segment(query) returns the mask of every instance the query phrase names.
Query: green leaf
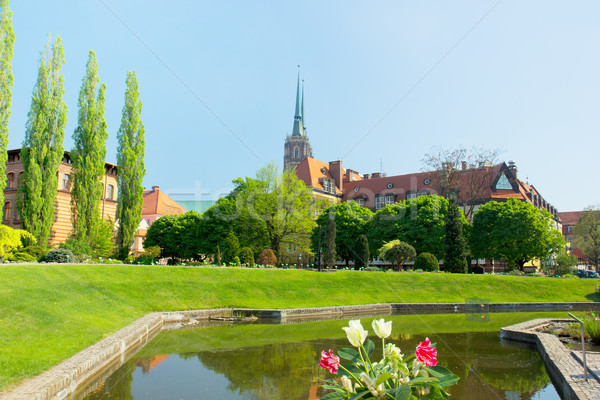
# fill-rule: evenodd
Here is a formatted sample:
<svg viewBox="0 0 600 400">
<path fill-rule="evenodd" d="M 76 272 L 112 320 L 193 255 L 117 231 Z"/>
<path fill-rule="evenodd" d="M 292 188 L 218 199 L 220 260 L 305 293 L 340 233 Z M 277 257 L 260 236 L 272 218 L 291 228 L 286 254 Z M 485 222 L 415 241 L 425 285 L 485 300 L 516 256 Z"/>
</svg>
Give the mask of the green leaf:
<svg viewBox="0 0 600 400">
<path fill-rule="evenodd" d="M 356 375 L 362 373 L 360 372 L 364 372 L 353 364 L 341 364 L 341 366 L 351 373 Z M 342 376 L 352 377 L 351 376 L 351 375 L 343 369 L 339 368 L 336 374 L 341 377 Z"/>
<path fill-rule="evenodd" d="M 320 400 L 342 400 L 345 398 L 345 394 L 343 392 L 339 392 L 335 391 L 337 392 L 332 392 L 327 394 L 320 398 Z"/>
<path fill-rule="evenodd" d="M 376 381 L 376 385 L 378 385 L 384 382 L 388 379 L 392 377 L 392 376 L 389 372 L 385 371 L 378 377 Z"/>
<path fill-rule="evenodd" d="M 369 390 L 365 390 L 364 392 L 358 393 L 354 396 L 349 399 L 350 400 L 357 400 L 363 397 L 368 394 L 370 394 L 370 392 Z"/>
<path fill-rule="evenodd" d="M 370 358 L 373 352 L 375 347 L 373 341 L 369 340 L 371 339 L 366 339 L 364 346 L 367 356 L 368 357 Z"/>
<path fill-rule="evenodd" d="M 361 361 L 359 353 L 354 349 L 352 348 L 341 348 L 338 352 L 339 357 L 349 361 L 356 362 L 354 363 Z"/>
<path fill-rule="evenodd" d="M 411 398 L 412 392 L 411 386 L 407 384 L 404 384 L 394 390 L 393 395 L 395 400 L 407 400 Z"/>
<path fill-rule="evenodd" d="M 440 386 L 445 387 L 453 385 L 457 383 L 460 378 L 453 373 L 448 369 L 444 367 L 440 366 L 435 366 L 433 367 L 425 367 L 425 370 L 429 372 L 434 377 L 438 378 Z"/>
</svg>

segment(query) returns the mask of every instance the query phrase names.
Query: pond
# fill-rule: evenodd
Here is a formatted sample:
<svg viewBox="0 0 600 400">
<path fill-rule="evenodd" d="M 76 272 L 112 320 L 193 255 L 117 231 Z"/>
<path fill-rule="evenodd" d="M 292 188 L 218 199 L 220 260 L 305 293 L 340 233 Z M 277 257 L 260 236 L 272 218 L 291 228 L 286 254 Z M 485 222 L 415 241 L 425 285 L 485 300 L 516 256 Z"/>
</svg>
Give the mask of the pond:
<svg viewBox="0 0 600 400">
<path fill-rule="evenodd" d="M 317 399 L 325 393 L 319 387 L 319 379 L 329 377 L 328 371 L 317 367 L 321 350 L 336 349 L 349 346 L 345 334 L 341 328 L 349 322 L 345 320 L 275 324 L 260 322 L 252 324 L 228 324 L 162 332 L 89 394 L 85 399 L 91 400 L 240 399 Z M 437 345 L 439 364 L 449 368 L 460 377 L 459 383 L 450 389 L 452 399 L 555 400 L 560 399 L 547 374 L 541 359 L 533 346 L 520 343 L 499 340 L 499 331 L 501 327 L 536 318 L 565 317 L 566 313 L 539 313 L 444 314 L 385 316 L 394 322 L 391 339 L 407 356 L 413 352 L 417 344 L 427 336 Z M 361 318 L 372 339 L 371 318 Z M 382 350 L 376 348 L 375 355 Z"/>
</svg>

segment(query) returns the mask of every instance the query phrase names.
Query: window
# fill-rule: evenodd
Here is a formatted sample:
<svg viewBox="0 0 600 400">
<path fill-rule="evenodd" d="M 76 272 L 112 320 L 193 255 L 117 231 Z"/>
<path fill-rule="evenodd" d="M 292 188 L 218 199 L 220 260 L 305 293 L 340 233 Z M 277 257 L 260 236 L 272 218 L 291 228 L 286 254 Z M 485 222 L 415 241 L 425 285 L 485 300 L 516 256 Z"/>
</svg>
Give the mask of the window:
<svg viewBox="0 0 600 400">
<path fill-rule="evenodd" d="M 114 186 L 110 184 L 109 184 L 107 188 L 107 198 L 112 200 L 114 195 Z"/>
<path fill-rule="evenodd" d="M 7 189 L 11 189 L 15 188 L 15 174 L 11 172 L 7 174 Z"/>
<path fill-rule="evenodd" d="M 512 190 L 512 186 L 508 180 L 508 179 L 505 174 L 502 174 L 497 183 L 496 184 L 496 189 L 507 190 Z"/>
<path fill-rule="evenodd" d="M 389 194 L 385 196 L 385 205 L 390 205 L 394 204 L 394 195 L 390 194 Z"/>
<path fill-rule="evenodd" d="M 18 186 L 20 187 L 23 183 L 23 177 L 24 171 L 20 171 L 22 172 L 19 172 L 18 179 Z"/>
<path fill-rule="evenodd" d="M 3 220 L 8 221 L 12 220 L 11 219 L 11 209 L 12 211 L 11 203 L 9 202 L 5 202 L 3 212 Z"/>
<path fill-rule="evenodd" d="M 375 198 L 375 209 L 378 210 L 384 207 L 385 203 L 385 199 L 383 196 L 379 196 Z"/>
<path fill-rule="evenodd" d="M 299 149 L 300 148 L 296 147 L 294 149 L 294 158 L 297 159 L 299 158 Z"/>
<path fill-rule="evenodd" d="M 67 174 L 63 174 L 62 189 L 67 190 L 71 189 L 70 188 L 70 183 L 69 178 L 71 177 Z"/>
<path fill-rule="evenodd" d="M 363 198 L 362 198 L 355 199 L 356 202 L 359 206 L 364 207 L 365 203 L 365 199 Z"/>
<path fill-rule="evenodd" d="M 20 221 L 20 215 L 18 207 L 18 204 L 15 208 L 14 217 L 15 221 Z"/>
<path fill-rule="evenodd" d="M 413 199 L 417 197 L 416 192 L 408 192 L 406 197 L 408 201 L 408 199 Z"/>
<path fill-rule="evenodd" d="M 446 193 L 446 198 L 448 199 L 452 199 L 457 200 L 457 193 L 453 191 Z"/>
<path fill-rule="evenodd" d="M 329 182 L 326 178 L 324 181 L 323 179 L 323 187 L 324 191 L 329 192 Z"/>
<path fill-rule="evenodd" d="M 570 233 L 574 232 L 574 226 L 570 225 L 572 226 L 568 226 L 567 229 L 567 231 Z"/>
</svg>

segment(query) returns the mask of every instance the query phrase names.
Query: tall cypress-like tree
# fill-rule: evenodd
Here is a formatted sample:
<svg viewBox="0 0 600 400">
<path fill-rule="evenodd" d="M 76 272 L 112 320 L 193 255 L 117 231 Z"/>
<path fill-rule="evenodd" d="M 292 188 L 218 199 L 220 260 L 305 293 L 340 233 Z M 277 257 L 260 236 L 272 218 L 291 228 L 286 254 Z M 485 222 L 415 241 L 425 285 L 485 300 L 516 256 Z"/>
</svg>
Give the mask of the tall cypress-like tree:
<svg viewBox="0 0 600 400">
<path fill-rule="evenodd" d="M 354 268 L 357 270 L 361 268 L 367 267 L 370 259 L 370 251 L 367 236 L 363 234 L 358 236 L 355 246 L 353 250 L 354 254 Z"/>
<path fill-rule="evenodd" d="M 106 143 L 108 135 L 104 116 L 106 84 L 99 85 L 98 66 L 95 53 L 90 51 L 85 73 L 79 95 L 78 106 L 78 124 L 73 134 L 74 146 L 72 153 L 73 168 L 72 177 L 72 202 L 73 236 L 77 239 L 93 244 L 100 221 L 100 205 L 103 187 L 101 180 L 105 173 Z"/>
<path fill-rule="evenodd" d="M 118 170 L 118 194 L 117 217 L 119 224 L 117 236 L 117 244 L 120 258 L 124 259 L 128 256 L 138 226 L 140 221 L 143 203 L 143 190 L 142 181 L 145 174 L 144 156 L 145 148 L 144 128 L 141 116 L 142 108 L 142 103 L 140 98 L 137 78 L 135 72 L 128 72 L 126 82 L 125 103 L 123 108 L 121 124 L 118 134 L 119 147 L 117 156 Z"/>
<path fill-rule="evenodd" d="M 332 268 L 335 266 L 336 256 L 336 248 L 335 241 L 336 235 L 336 231 L 335 212 L 329 212 L 325 233 L 325 238 L 324 263 L 327 267 Z"/>
<path fill-rule="evenodd" d="M 6 188 L 6 176 L 5 172 L 7 157 L 8 134 L 9 136 L 8 126 L 11 110 L 12 92 L 13 84 L 12 63 L 15 37 L 12 25 L 12 14 L 9 8 L 9 0 L 0 0 L 0 99 L 0 188 Z M 0 205 L 4 205 L 4 195 L 3 190 L 0 190 Z M 0 218 L 2 215 L 3 210 L 0 210 Z"/>
<path fill-rule="evenodd" d="M 445 246 L 444 269 L 456 273 L 467 273 L 466 249 L 463 231 L 463 223 L 461 219 L 461 212 L 454 199 L 450 199 L 445 220 Z"/>
<path fill-rule="evenodd" d="M 21 152 L 21 158 L 24 169 L 19 189 L 18 206 L 23 227 L 34 236 L 39 244 L 43 246 L 47 244 L 55 217 L 55 200 L 58 188 L 58 179 L 57 172 L 64 155 L 63 141 L 65 128 L 67 121 L 67 106 L 63 99 L 64 93 L 64 78 L 61 72 L 64 62 L 64 51 L 60 37 L 57 37 L 52 47 L 51 56 L 47 45 L 45 54 L 41 58 L 37 81 L 33 91 L 31 106 L 26 125 L 25 136 Z"/>
</svg>

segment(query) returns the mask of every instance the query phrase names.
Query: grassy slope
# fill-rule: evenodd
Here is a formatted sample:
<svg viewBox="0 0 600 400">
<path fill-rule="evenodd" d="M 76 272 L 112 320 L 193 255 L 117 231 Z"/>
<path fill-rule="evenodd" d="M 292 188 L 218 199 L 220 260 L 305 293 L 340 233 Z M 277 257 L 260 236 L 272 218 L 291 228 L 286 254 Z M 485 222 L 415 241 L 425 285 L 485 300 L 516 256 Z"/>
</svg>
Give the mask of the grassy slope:
<svg viewBox="0 0 600 400">
<path fill-rule="evenodd" d="M 0 267 L 0 390 L 24 378 L 34 376 L 130 323 L 148 312 L 226 307 L 269 308 L 285 308 L 396 302 L 463 302 L 465 298 L 486 298 L 493 302 L 524 301 L 544 302 L 555 301 L 599 301 L 600 297 L 594 293 L 597 280 L 567 280 L 494 276 L 431 274 L 408 274 L 353 272 L 320 273 L 291 270 L 256 270 L 213 268 L 159 267 L 107 265 L 64 266 L 48 265 L 8 265 Z"/>
</svg>

